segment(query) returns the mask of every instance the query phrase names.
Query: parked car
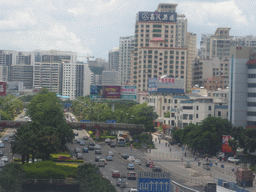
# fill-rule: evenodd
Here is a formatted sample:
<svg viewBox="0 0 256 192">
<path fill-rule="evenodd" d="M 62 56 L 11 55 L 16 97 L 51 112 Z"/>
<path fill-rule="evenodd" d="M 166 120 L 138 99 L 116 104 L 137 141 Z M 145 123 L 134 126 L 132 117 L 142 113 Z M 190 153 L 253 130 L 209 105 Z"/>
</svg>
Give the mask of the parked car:
<svg viewBox="0 0 256 192">
<path fill-rule="evenodd" d="M 239 164 L 240 163 L 240 159 L 238 159 L 234 157 L 229 157 L 227 161 L 231 163 Z"/>
<path fill-rule="evenodd" d="M 82 153 L 88 153 L 89 151 L 89 149 L 85 147 L 84 147 L 82 151 L 84 152 Z"/>
<path fill-rule="evenodd" d="M 106 158 L 107 161 L 113 161 L 113 157 L 111 155 L 107 155 Z"/>
<path fill-rule="evenodd" d="M 76 132 L 73 134 L 76 136 L 78 136 L 78 133 Z"/>
<path fill-rule="evenodd" d="M 137 165 L 141 165 L 141 160 L 139 159 L 135 159 L 134 163 Z"/>
<path fill-rule="evenodd" d="M 111 143 L 110 146 L 111 147 L 113 148 L 117 146 L 113 143 Z"/>
<path fill-rule="evenodd" d="M 128 172 L 127 175 L 127 179 L 130 180 L 136 180 L 137 177 L 135 172 Z"/>
<path fill-rule="evenodd" d="M 160 167 L 159 166 L 156 166 L 153 168 L 153 172 L 161 172 L 162 171 Z"/>
<path fill-rule="evenodd" d="M 60 156 L 56 159 L 61 160 L 71 160 L 71 158 L 66 156 Z"/>
<path fill-rule="evenodd" d="M 91 145 L 87 148 L 90 150 L 94 150 L 94 146 Z"/>
<path fill-rule="evenodd" d="M 11 133 L 9 137 L 12 138 L 16 135 L 13 133 L 12 134 Z"/>
<path fill-rule="evenodd" d="M 111 146 L 111 145 L 113 142 L 114 141 L 110 141 L 106 144 L 110 146 Z"/>
<path fill-rule="evenodd" d="M 114 156 L 114 155 L 113 151 L 108 151 L 108 155 Z"/>
<path fill-rule="evenodd" d="M 2 150 L 0 150 L 0 156 L 3 156 L 4 154 Z"/>
<path fill-rule="evenodd" d="M 5 162 L 8 162 L 8 157 L 6 156 L 2 156 L 1 160 Z"/>
<path fill-rule="evenodd" d="M 122 179 L 120 178 L 116 180 L 116 184 L 117 186 L 121 186 L 122 184 L 122 187 L 126 187 L 127 183 L 125 179 Z"/>
<path fill-rule="evenodd" d="M 127 154 L 123 154 L 120 156 L 124 159 L 128 159 L 129 157 L 129 155 Z"/>
<path fill-rule="evenodd" d="M 96 162 L 100 161 L 98 160 L 101 159 L 101 156 L 96 156 L 95 158 L 95 162 Z"/>
<path fill-rule="evenodd" d="M 109 143 L 111 141 L 110 138 L 106 138 L 105 141 L 105 143 Z"/>
<path fill-rule="evenodd" d="M 127 165 L 127 169 L 130 170 L 134 170 L 135 168 L 134 169 L 134 164 L 132 163 L 130 163 Z"/>
<path fill-rule="evenodd" d="M 135 161 L 135 157 L 133 156 L 129 156 L 128 160 L 132 162 L 134 162 Z"/>
<path fill-rule="evenodd" d="M 82 153 L 77 153 L 76 158 L 79 159 L 83 159 L 83 157 Z"/>
<path fill-rule="evenodd" d="M 96 149 L 95 150 L 95 154 L 102 154 L 102 152 L 100 148 Z"/>
<path fill-rule="evenodd" d="M 151 163 L 155 164 L 151 161 L 147 161 L 145 164 L 145 167 L 149 167 Z"/>
<path fill-rule="evenodd" d="M 3 140 L 5 143 L 7 141 L 8 143 L 9 139 L 8 137 L 4 137 Z"/>
<path fill-rule="evenodd" d="M 99 159 L 98 163 L 98 167 L 103 166 L 101 167 L 105 167 L 106 163 L 106 160 L 104 159 Z"/>
<path fill-rule="evenodd" d="M 95 145 L 92 141 L 91 143 L 90 141 L 89 146 L 93 146 L 94 148 Z"/>
<path fill-rule="evenodd" d="M 112 177 L 115 178 L 119 178 L 120 176 L 120 171 L 116 170 L 113 170 L 112 173 Z"/>
<path fill-rule="evenodd" d="M 97 145 L 94 146 L 94 149 L 101 149 L 101 146 L 97 144 Z"/>
<path fill-rule="evenodd" d="M 76 140 L 76 142 L 80 144 L 80 142 L 83 140 L 79 138 L 79 139 Z"/>
<path fill-rule="evenodd" d="M 83 136 L 83 140 L 88 140 L 88 136 Z"/>
</svg>

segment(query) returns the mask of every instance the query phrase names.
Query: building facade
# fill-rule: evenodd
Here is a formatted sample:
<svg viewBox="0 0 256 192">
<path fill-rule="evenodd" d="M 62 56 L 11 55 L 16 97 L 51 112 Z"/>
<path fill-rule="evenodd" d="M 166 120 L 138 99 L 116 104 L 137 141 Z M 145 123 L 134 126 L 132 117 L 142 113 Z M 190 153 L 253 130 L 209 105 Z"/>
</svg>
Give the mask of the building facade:
<svg viewBox="0 0 256 192">
<path fill-rule="evenodd" d="M 130 82 L 131 68 L 131 54 L 134 50 L 134 36 L 129 36 L 125 37 L 120 37 L 119 42 L 119 65 L 118 69 L 119 73 L 119 81 L 121 85 L 126 85 Z"/>
<path fill-rule="evenodd" d="M 137 86 L 137 91 L 147 91 L 147 79 L 152 78 L 156 78 L 160 77 L 164 75 L 171 76 L 177 78 L 186 79 L 187 52 L 187 48 L 175 48 L 176 43 L 177 23 L 177 13 L 175 12 L 177 4 L 161 4 L 157 7 L 166 6 L 168 8 L 158 9 L 158 13 L 152 12 L 140 12 L 137 14 L 137 18 L 135 26 L 135 46 L 134 51 L 132 55 L 131 80 L 131 85 Z M 163 10 L 168 10 L 168 12 L 159 12 Z"/>
<path fill-rule="evenodd" d="M 103 71 L 102 74 L 102 85 L 120 85 L 118 78 L 118 71 L 112 70 L 114 71 Z"/>
<path fill-rule="evenodd" d="M 118 71 L 119 65 L 119 48 L 114 48 L 116 49 L 111 49 L 109 52 L 108 57 L 109 61 L 108 62 L 109 66 L 109 70 L 113 71 L 112 70 Z"/>
</svg>

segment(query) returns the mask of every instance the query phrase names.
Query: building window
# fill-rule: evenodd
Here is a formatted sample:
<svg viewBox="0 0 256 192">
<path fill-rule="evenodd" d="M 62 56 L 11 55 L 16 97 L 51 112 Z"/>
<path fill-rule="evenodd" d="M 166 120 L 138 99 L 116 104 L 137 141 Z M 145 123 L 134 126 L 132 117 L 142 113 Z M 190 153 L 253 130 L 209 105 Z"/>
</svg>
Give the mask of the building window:
<svg viewBox="0 0 256 192">
<path fill-rule="evenodd" d="M 189 120 L 193 120 L 193 115 L 191 113 L 189 116 Z"/>
<path fill-rule="evenodd" d="M 247 112 L 247 116 L 256 116 L 256 112 Z"/>
<path fill-rule="evenodd" d="M 171 99 L 170 100 L 169 98 L 168 103 L 171 103 Z"/>
<path fill-rule="evenodd" d="M 188 114 L 183 114 L 183 120 L 187 120 L 188 118 Z"/>
<path fill-rule="evenodd" d="M 196 118 L 199 118 L 199 116 L 200 115 L 196 114 Z"/>
<path fill-rule="evenodd" d="M 153 25 L 153 28 L 162 28 L 162 25 Z"/>
<path fill-rule="evenodd" d="M 211 106 L 208 106 L 208 110 L 211 111 Z"/>
<path fill-rule="evenodd" d="M 249 102 L 248 101 L 247 106 L 252 107 L 256 107 L 256 102 Z"/>
<path fill-rule="evenodd" d="M 169 107 L 168 105 L 167 110 L 170 110 L 170 106 Z"/>
<path fill-rule="evenodd" d="M 248 93 L 248 97 L 256 97 L 256 93 Z"/>
<path fill-rule="evenodd" d="M 163 106 L 163 110 L 165 110 L 165 106 Z"/>
<path fill-rule="evenodd" d="M 256 83 L 248 83 L 248 87 L 250 88 L 251 87 L 256 87 Z"/>
<path fill-rule="evenodd" d="M 164 103 L 167 103 L 167 99 L 164 99 Z"/>
<path fill-rule="evenodd" d="M 248 78 L 256 78 L 256 74 L 248 74 Z"/>
<path fill-rule="evenodd" d="M 221 117 L 221 111 L 218 111 L 218 117 Z"/>
<path fill-rule="evenodd" d="M 182 108 L 185 110 L 192 110 L 193 108 L 193 106 L 183 106 Z"/>
<path fill-rule="evenodd" d="M 177 100 L 175 98 L 174 103 L 177 104 Z"/>
<path fill-rule="evenodd" d="M 196 106 L 196 110 L 199 110 L 199 106 Z"/>
</svg>

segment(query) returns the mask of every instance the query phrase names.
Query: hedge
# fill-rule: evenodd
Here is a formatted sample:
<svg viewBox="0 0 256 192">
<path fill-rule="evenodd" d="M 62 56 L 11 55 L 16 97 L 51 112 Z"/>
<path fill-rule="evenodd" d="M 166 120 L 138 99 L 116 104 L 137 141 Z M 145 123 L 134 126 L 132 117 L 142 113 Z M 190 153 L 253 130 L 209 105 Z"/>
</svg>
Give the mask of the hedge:
<svg viewBox="0 0 256 192">
<path fill-rule="evenodd" d="M 51 154 L 52 158 L 59 158 L 57 157 L 62 156 L 70 157 L 72 156 L 68 153 L 66 153 L 68 154 L 64 153 L 59 154 L 61 153 L 57 154 Z"/>
<path fill-rule="evenodd" d="M 57 162 L 72 162 L 83 163 L 83 160 L 80 159 L 76 160 L 59 160 L 56 158 L 54 159 L 53 157 L 52 161 Z M 23 161 L 19 158 L 16 158 L 15 157 L 14 162 L 20 162 Z"/>
<path fill-rule="evenodd" d="M 42 179 L 51 179 L 49 178 L 56 179 L 63 179 L 67 178 L 68 174 L 62 169 L 53 162 L 51 161 L 43 161 L 45 162 L 41 162 L 22 165 L 25 171 L 26 177 L 28 179 L 35 179 L 33 178 Z"/>
</svg>

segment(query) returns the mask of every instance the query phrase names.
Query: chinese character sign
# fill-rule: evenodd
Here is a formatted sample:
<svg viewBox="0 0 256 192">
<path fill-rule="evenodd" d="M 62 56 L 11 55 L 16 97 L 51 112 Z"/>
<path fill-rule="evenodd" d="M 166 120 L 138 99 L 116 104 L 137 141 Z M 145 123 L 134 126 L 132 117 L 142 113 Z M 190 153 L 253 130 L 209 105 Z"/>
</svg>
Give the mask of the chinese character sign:
<svg viewBox="0 0 256 192">
<path fill-rule="evenodd" d="M 104 86 L 104 92 L 105 98 L 114 98 L 118 99 L 116 98 L 121 98 L 121 87 L 119 86 Z"/>
<path fill-rule="evenodd" d="M 160 12 L 154 11 L 156 12 L 140 12 L 137 14 L 136 21 L 156 21 L 160 22 L 158 21 L 167 22 L 177 22 L 177 13 L 175 12 Z"/>
<path fill-rule="evenodd" d="M 228 135 L 223 135 L 222 138 L 222 152 L 232 152 L 232 149 L 229 145 L 228 141 L 229 139 L 233 139 L 233 137 Z"/>
</svg>

